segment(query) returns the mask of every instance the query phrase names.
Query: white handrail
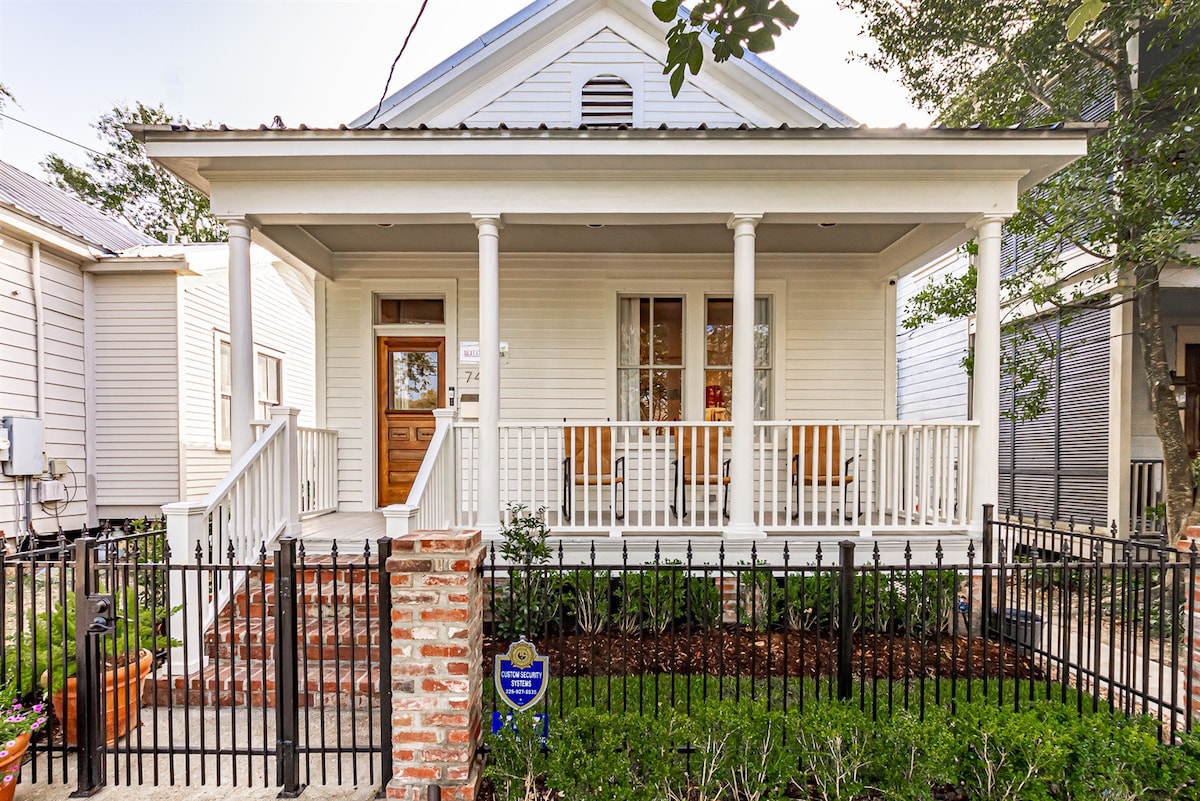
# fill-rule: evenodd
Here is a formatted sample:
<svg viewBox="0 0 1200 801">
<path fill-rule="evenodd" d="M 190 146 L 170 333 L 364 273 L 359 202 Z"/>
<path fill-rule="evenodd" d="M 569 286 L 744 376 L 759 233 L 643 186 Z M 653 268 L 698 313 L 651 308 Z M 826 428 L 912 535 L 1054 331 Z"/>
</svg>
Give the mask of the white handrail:
<svg viewBox="0 0 1200 801">
<path fill-rule="evenodd" d="M 400 537 L 417 530 L 446 530 L 458 525 L 456 497 L 455 440 L 454 409 L 436 409 L 434 413 L 436 424 L 435 431 L 405 503 L 388 506 L 383 509 L 388 537 Z"/>
<path fill-rule="evenodd" d="M 271 422 L 202 502 L 168 504 L 162 508 L 167 519 L 167 535 L 172 561 L 179 564 L 252 564 L 262 559 L 278 537 L 298 529 L 300 492 L 296 417 L 299 410 L 287 407 L 274 407 Z M 208 590 L 181 581 L 171 587 L 172 607 L 204 609 L 201 631 L 207 631 L 217 615 L 245 580 L 246 571 L 215 571 Z M 179 663 L 180 670 L 193 670 L 200 664 L 202 650 L 197 643 L 185 663 Z M 192 633 L 182 630 L 183 613 L 172 617 L 173 637 L 181 641 Z"/>
</svg>

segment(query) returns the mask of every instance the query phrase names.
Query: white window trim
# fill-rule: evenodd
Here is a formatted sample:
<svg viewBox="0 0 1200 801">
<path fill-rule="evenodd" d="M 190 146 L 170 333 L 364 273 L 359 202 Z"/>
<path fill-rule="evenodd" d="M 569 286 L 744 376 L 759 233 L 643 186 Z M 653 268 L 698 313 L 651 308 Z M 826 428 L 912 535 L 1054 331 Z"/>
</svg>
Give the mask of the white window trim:
<svg viewBox="0 0 1200 801">
<path fill-rule="evenodd" d="M 213 420 L 214 450 L 226 452 L 231 450 L 231 442 L 220 438 L 221 416 L 221 402 L 223 395 L 220 382 L 221 368 L 221 344 L 231 345 L 231 337 L 229 333 L 220 329 L 213 329 Z M 279 364 L 279 406 L 285 402 L 285 352 L 255 343 L 254 348 L 255 361 L 261 355 L 276 359 Z M 258 389 L 257 384 L 254 388 L 254 408 L 259 405 Z"/>
<path fill-rule="evenodd" d="M 612 75 L 620 78 L 631 86 L 633 98 L 633 127 L 644 127 L 644 67 L 640 62 L 631 64 L 590 64 L 573 66 L 571 74 L 571 126 L 578 127 L 582 122 L 582 88 L 591 79 L 604 75 Z"/>
</svg>

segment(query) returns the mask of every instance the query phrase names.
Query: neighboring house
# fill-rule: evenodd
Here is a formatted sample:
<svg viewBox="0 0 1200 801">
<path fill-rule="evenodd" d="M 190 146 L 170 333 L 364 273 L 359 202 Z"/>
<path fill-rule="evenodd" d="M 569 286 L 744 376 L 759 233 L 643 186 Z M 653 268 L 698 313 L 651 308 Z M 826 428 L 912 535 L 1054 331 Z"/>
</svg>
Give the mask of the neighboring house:
<svg viewBox="0 0 1200 801">
<path fill-rule="evenodd" d="M 203 498 L 228 470 L 228 382 L 221 383 L 222 342 L 228 350 L 227 246 L 223 244 L 164 245 L 0 161 L 0 416 L 35 417 L 43 422 L 45 459 L 63 461 L 43 464 L 29 477 L 0 476 L 0 532 L 13 537 L 31 525 L 36 533 L 77 530 L 101 520 L 159 514 L 161 505 L 181 496 Z M 315 414 L 312 274 L 278 261 L 256 247 L 252 257 L 256 300 L 254 340 L 261 364 L 255 399 L 263 413 L 271 403 L 303 407 L 302 420 Z M 40 503 L 41 482 L 62 480 L 65 499 Z"/>
<path fill-rule="evenodd" d="M 999 397 L 977 398 L 973 416 L 928 423 L 896 417 L 895 279 L 963 242 L 970 224 L 985 240 L 983 294 L 998 292 L 1000 222 L 1014 211 L 1016 196 L 1086 151 L 1083 130 L 868 130 L 755 57 L 710 64 L 672 100 L 662 68 L 662 27 L 642 0 L 540 0 L 395 94 L 347 128 L 246 130 L 145 127 L 137 131 L 153 158 L 211 197 L 234 242 L 254 241 L 317 270 L 318 406 L 337 454 L 316 483 L 336 495 L 337 515 L 298 524 L 293 510 L 229 533 L 252 548 L 284 531 L 331 538 L 419 527 L 476 526 L 495 536 L 511 502 L 546 509 L 547 523 L 570 544 L 653 543 L 654 537 L 689 534 L 747 537 L 940 534 L 950 539 L 981 530 L 981 504 L 995 501 Z M 239 326 L 246 312 L 232 318 L 234 446 L 249 467 L 288 435 L 284 426 L 251 440 L 250 342 Z M 211 526 L 248 517 L 233 495 L 205 509 L 179 507 L 172 515 L 207 515 Z M 983 374 L 998 382 L 999 310 L 981 330 Z M 233 248 L 231 270 L 244 270 L 244 250 Z M 301 472 L 314 463 L 301 443 Z"/>
<path fill-rule="evenodd" d="M 1044 519 L 1110 528 L 1114 523 L 1122 533 L 1157 528 L 1152 509 L 1162 501 L 1162 449 L 1155 430 L 1133 304 L 1120 303 L 1074 313 L 1065 325 L 1053 314 L 1027 318 L 1043 336 L 1059 343 L 1060 351 L 1044 371 L 1049 390 L 1043 414 L 1025 421 L 1010 412 L 1020 407 L 1021 393 L 1010 374 L 1002 377 L 999 476 L 999 510 Z M 900 417 L 960 416 L 968 413 L 971 386 L 961 360 L 970 348 L 974 320 L 936 321 L 911 331 L 903 328 L 906 305 L 913 295 L 934 281 L 966 271 L 966 257 L 951 255 L 930 263 L 900 280 L 898 293 L 897 406 Z M 1191 269 L 1165 270 L 1161 281 L 1163 321 L 1169 364 L 1181 387 L 1190 386 L 1182 413 L 1189 452 L 1194 459 L 1200 449 L 1200 274 Z M 1024 265 L 1031 253 L 1016 237 L 1005 236 L 1002 248 L 1003 271 L 1006 276 Z M 1143 43 L 1138 63 L 1144 84 L 1163 63 L 1163 56 Z M 1064 276 L 1086 276 L 1095 261 L 1077 252 L 1064 258 Z M 1105 120 L 1112 111 L 1112 98 L 1100 98 L 1083 112 L 1084 119 Z M 1097 295 L 1121 292 L 1118 287 L 1098 287 Z M 1029 312 L 1018 309 L 1005 311 L 1013 319 Z M 1010 336 L 1004 347 L 1016 347 Z"/>
</svg>

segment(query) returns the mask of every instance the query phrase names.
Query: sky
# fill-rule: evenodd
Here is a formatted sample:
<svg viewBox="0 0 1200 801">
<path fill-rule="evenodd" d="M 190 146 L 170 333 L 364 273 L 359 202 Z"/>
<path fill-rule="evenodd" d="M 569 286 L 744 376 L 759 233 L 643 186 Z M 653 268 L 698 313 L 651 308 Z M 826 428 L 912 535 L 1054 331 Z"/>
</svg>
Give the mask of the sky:
<svg viewBox="0 0 1200 801">
<path fill-rule="evenodd" d="M 7 114 L 80 144 L 100 147 L 92 124 L 114 105 L 138 102 L 157 104 L 196 123 L 224 123 L 234 127 L 254 127 L 279 115 L 287 125 L 333 126 L 350 121 L 378 102 L 389 68 L 421 0 L 0 0 L 0 80 L 17 98 L 4 109 Z M 911 108 L 900 85 L 850 58 L 871 46 L 854 15 L 836 8 L 836 0 L 791 0 L 802 19 L 767 59 L 812 91 L 861 122 L 874 126 L 927 125 L 929 116 Z M 392 81 L 390 94 L 526 4 L 528 0 L 432 0 Z M 41 178 L 40 162 L 49 151 L 79 163 L 86 154 L 82 149 L 0 118 L 0 158 Z"/>
</svg>

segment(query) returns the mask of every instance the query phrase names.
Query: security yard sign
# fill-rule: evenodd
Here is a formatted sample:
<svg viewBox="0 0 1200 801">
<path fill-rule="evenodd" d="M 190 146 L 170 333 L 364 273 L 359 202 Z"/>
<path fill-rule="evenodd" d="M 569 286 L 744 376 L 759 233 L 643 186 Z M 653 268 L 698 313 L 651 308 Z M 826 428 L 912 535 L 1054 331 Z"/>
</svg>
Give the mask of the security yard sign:
<svg viewBox="0 0 1200 801">
<path fill-rule="evenodd" d="M 519 641 L 512 643 L 505 655 L 495 655 L 494 678 L 497 696 L 515 711 L 524 711 L 536 705 L 544 695 L 548 684 L 549 666 L 548 657 L 538 655 L 534 645 L 522 637 Z"/>
</svg>

